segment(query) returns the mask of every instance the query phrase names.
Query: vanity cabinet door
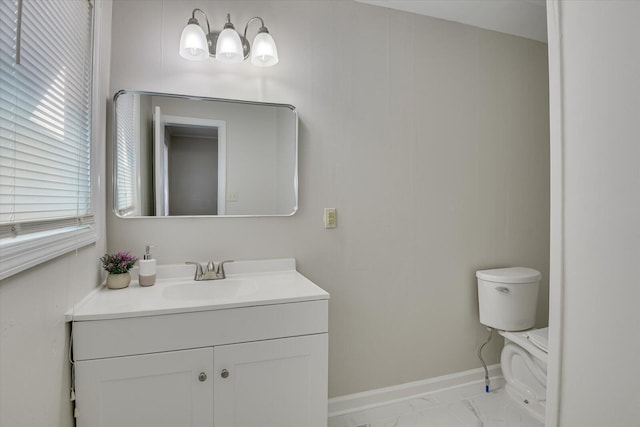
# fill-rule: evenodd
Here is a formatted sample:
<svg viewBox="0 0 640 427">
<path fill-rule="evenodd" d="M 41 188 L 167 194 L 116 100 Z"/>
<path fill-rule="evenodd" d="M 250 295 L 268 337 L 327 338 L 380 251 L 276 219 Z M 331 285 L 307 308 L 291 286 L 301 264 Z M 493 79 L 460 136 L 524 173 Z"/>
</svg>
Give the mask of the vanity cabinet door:
<svg viewBox="0 0 640 427">
<path fill-rule="evenodd" d="M 260 341 L 214 347 L 214 427 L 327 427 L 327 366 L 328 350 L 327 333 L 290 338 Z"/>
<path fill-rule="evenodd" d="M 77 427 L 174 427 L 178 426 L 201 427 L 213 427 L 213 348 L 196 349 L 132 356 L 89 360 L 76 362 L 76 389 L 78 416 Z"/>
</svg>

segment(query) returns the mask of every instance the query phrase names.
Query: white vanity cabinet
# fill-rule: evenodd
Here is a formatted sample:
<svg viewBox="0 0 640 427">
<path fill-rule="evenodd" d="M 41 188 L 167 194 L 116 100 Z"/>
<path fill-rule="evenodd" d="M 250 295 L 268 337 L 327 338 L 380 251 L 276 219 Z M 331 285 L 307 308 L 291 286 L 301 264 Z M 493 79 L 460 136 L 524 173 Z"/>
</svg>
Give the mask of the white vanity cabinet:
<svg viewBox="0 0 640 427">
<path fill-rule="evenodd" d="M 154 302 L 153 295 L 161 299 L 170 286 L 180 286 L 174 280 L 158 281 L 152 290 L 131 285 L 131 289 L 101 291 L 73 312 L 73 353 L 75 361 L 77 427 L 327 427 L 328 294 L 293 270 L 271 274 L 263 282 L 260 276 L 250 276 L 257 290 L 253 298 L 200 301 Z M 147 297 L 141 305 L 131 304 L 131 298 Z M 272 286 L 272 292 L 262 293 L 264 286 Z M 285 287 L 294 293 L 285 298 Z M 212 281 L 201 286 L 216 286 Z"/>
<path fill-rule="evenodd" d="M 214 381 L 214 426 L 267 426 L 271 427 L 294 426 L 319 426 L 326 427 L 327 407 L 326 379 L 327 369 L 326 351 L 327 347 L 327 334 L 245 343 L 214 347 L 214 370 L 216 374 Z M 224 379 L 221 373 L 228 373 Z"/>
<path fill-rule="evenodd" d="M 151 354 L 99 359 L 77 362 L 76 367 L 78 398 L 78 426 L 107 426 L 130 427 L 153 426 L 161 427 L 190 426 L 196 427 L 213 425 L 213 363 L 213 348 L 204 348 Z"/>
</svg>

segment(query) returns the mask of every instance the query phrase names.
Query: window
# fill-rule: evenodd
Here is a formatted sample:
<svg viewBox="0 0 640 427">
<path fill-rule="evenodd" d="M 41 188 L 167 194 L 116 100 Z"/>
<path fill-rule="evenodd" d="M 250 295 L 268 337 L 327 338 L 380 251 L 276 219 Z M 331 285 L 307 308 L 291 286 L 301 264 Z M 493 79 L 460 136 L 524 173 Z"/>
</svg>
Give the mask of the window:
<svg viewBox="0 0 640 427">
<path fill-rule="evenodd" d="M 93 6 L 89 0 L 0 0 L 0 257 L 0 279 L 94 241 L 96 237 L 93 221 L 91 190 L 91 130 L 92 44 Z"/>
</svg>

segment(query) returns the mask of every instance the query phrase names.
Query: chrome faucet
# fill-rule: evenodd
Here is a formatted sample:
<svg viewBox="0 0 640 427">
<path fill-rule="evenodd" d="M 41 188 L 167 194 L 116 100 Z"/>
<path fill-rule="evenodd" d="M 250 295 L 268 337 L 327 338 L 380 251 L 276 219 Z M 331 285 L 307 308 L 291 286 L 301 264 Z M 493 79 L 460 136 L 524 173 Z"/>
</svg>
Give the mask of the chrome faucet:
<svg viewBox="0 0 640 427">
<path fill-rule="evenodd" d="M 185 264 L 189 264 L 196 265 L 196 269 L 194 277 L 194 281 L 213 280 L 225 279 L 226 275 L 225 276 L 224 264 L 227 263 L 233 262 L 233 260 L 226 260 L 218 263 L 217 269 L 215 268 L 215 264 L 211 261 L 207 263 L 206 269 L 203 269 L 202 265 L 198 262 L 185 262 Z"/>
</svg>

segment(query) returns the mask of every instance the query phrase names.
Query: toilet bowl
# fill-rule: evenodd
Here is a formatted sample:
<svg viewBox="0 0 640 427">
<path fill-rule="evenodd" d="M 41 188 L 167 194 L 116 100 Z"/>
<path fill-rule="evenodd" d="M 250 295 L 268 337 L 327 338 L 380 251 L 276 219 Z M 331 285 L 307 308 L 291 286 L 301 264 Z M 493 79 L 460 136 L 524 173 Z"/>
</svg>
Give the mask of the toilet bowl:
<svg viewBox="0 0 640 427">
<path fill-rule="evenodd" d="M 501 367 L 506 384 L 505 388 L 508 395 L 528 409 L 535 418 L 544 422 L 545 412 L 548 340 L 547 328 L 533 329 L 537 304 L 538 289 L 541 276 L 537 270 L 519 267 L 477 271 L 480 323 L 495 329 L 506 339 L 501 355 Z"/>
<path fill-rule="evenodd" d="M 501 353 L 501 368 L 506 384 L 505 388 L 508 395 L 529 410 L 534 417 L 540 421 L 544 422 L 546 397 L 547 369 L 547 328 L 518 332 L 498 331 L 505 339 L 505 344 Z"/>
</svg>

